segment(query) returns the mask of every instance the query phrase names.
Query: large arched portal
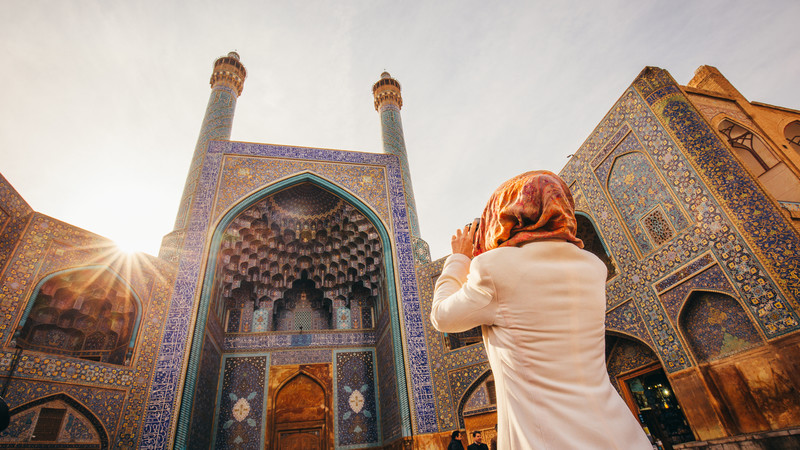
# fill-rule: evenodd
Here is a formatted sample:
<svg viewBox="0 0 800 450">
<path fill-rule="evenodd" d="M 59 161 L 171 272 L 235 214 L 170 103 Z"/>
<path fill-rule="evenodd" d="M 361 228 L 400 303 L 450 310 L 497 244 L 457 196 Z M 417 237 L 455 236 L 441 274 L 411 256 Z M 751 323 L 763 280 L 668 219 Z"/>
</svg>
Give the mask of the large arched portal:
<svg viewBox="0 0 800 450">
<path fill-rule="evenodd" d="M 406 391 L 400 388 L 406 381 L 395 343 L 400 341 L 388 233 L 374 214 L 362 204 L 330 184 L 308 175 L 256 195 L 225 216 L 214 235 L 184 391 L 177 443 L 182 444 L 181 427 L 186 427 L 186 441 L 208 448 L 266 448 L 277 439 L 308 439 L 310 429 L 319 436 L 320 449 L 342 445 L 380 445 L 387 419 L 397 419 Z M 274 394 L 279 374 L 308 372 L 312 366 L 325 383 L 315 384 L 314 398 L 305 399 L 293 394 L 292 398 Z M 290 399 L 294 405 L 314 403 L 319 417 L 291 422 L 274 401 Z"/>
</svg>

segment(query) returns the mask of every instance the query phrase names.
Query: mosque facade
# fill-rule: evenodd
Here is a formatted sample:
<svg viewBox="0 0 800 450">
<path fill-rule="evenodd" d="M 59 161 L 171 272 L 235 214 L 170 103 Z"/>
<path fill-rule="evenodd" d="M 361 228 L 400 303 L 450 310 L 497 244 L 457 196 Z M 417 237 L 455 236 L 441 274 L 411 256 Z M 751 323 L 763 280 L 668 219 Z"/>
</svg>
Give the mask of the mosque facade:
<svg viewBox="0 0 800 450">
<path fill-rule="evenodd" d="M 234 113 L 247 73 L 236 52 L 214 61 L 210 98 L 172 232 L 165 236 L 158 256 L 121 254 L 109 240 L 37 212 L 0 176 L 0 368 L 3 397 L 10 408 L 10 425 L 0 433 L 0 448 L 262 448 L 285 449 L 445 448 L 452 430 L 483 431 L 486 442 L 493 436 L 496 417 L 494 383 L 478 329 L 446 335 L 433 330 L 429 319 L 433 286 L 445 259 L 433 261 L 420 233 L 400 114 L 402 103 L 399 83 L 386 72 L 373 86 L 374 104 L 382 125 L 384 154 L 229 141 Z M 649 434 L 668 448 L 743 442 L 748 445 L 799 443 L 800 419 L 800 111 L 747 101 L 714 67 L 702 66 L 685 87 L 660 68 L 644 68 L 560 173 L 574 193 L 581 239 L 607 266 L 607 363 L 610 379 Z"/>
</svg>

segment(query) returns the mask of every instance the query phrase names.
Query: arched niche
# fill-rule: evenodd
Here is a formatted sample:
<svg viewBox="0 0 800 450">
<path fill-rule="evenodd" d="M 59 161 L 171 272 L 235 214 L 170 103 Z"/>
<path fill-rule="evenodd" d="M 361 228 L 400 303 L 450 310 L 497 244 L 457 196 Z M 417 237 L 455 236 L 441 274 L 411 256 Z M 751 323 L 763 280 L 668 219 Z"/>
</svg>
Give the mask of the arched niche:
<svg viewBox="0 0 800 450">
<path fill-rule="evenodd" d="M 465 393 L 459 405 L 458 416 L 461 423 L 461 428 L 465 430 L 468 442 L 473 442 L 472 433 L 480 432 L 484 442 L 488 444 L 497 434 L 495 427 L 497 423 L 497 398 L 494 379 L 492 372 L 488 370 L 472 383 Z"/>
<path fill-rule="evenodd" d="M 21 320 L 16 337 L 17 343 L 25 349 L 121 365 L 130 363 L 142 312 L 142 303 L 129 284 L 106 266 L 87 266 L 53 273 L 42 279 L 34 290 Z"/>
<path fill-rule="evenodd" d="M 276 182 L 252 194 L 228 210 L 214 227 L 206 265 L 183 388 L 174 446 L 186 446 L 201 365 L 204 338 L 218 333 L 232 339 L 243 333 L 286 333 L 294 335 L 291 340 L 301 346 L 312 343 L 314 330 L 279 331 L 253 328 L 256 324 L 273 324 L 275 310 L 269 311 L 268 306 L 285 297 L 286 290 L 291 289 L 295 281 L 305 279 L 324 292 L 323 298 L 331 301 L 337 330 L 321 330 L 326 336 L 347 329 L 364 329 L 390 338 L 383 341 L 388 351 L 378 353 L 378 366 L 390 368 L 395 373 L 380 375 L 391 380 L 392 393 L 387 388 L 381 398 L 397 398 L 393 404 L 381 404 L 382 408 L 397 408 L 400 412 L 400 429 L 403 436 L 411 434 L 410 416 L 401 412 L 409 410 L 405 365 L 403 360 L 394 262 L 387 227 L 374 211 L 356 196 L 340 186 L 309 172 L 304 172 Z M 229 327 L 231 310 L 238 310 L 239 332 Z M 270 352 L 272 348 L 259 348 L 258 352 Z M 250 331 L 241 326 L 250 320 Z M 296 258 L 290 263 L 280 258 Z M 288 208 L 300 208 L 294 214 Z M 299 195 L 305 192 L 319 195 Z"/>
<path fill-rule="evenodd" d="M 279 331 L 304 331 L 340 329 L 372 329 L 385 306 L 385 271 L 382 263 L 384 256 L 383 246 L 378 231 L 362 212 L 341 197 L 311 182 L 294 185 L 263 198 L 239 213 L 225 228 L 218 252 L 213 283 L 212 308 L 225 333 L 245 333 Z"/>
<path fill-rule="evenodd" d="M 494 378 L 489 370 L 489 375 L 479 383 L 475 384 L 471 387 L 471 391 L 465 394 L 466 399 L 462 415 L 477 414 L 495 408 L 496 410 L 497 398 L 495 387 Z"/>
<path fill-rule="evenodd" d="M 584 249 L 591 252 L 601 260 L 607 266 L 607 281 L 617 274 L 616 267 L 611 258 L 603 241 L 590 217 L 584 213 L 576 212 L 577 230 L 577 237 L 583 241 Z"/>
<path fill-rule="evenodd" d="M 274 395 L 271 433 L 272 448 L 322 449 L 327 448 L 327 421 L 330 402 L 330 394 L 321 383 L 311 375 L 301 371 L 279 387 Z"/>
<path fill-rule="evenodd" d="M 795 120 L 791 122 L 785 127 L 784 131 L 784 135 L 788 142 L 790 147 L 800 156 L 800 121 Z"/>
<path fill-rule="evenodd" d="M 678 398 L 664 369 L 654 351 L 644 342 L 629 335 L 615 332 L 606 332 L 606 362 L 610 380 L 627 404 L 631 411 L 648 430 L 652 437 L 670 446 L 689 441 L 695 440 L 693 433 L 685 417 Z"/>
<path fill-rule="evenodd" d="M 494 389 L 494 379 L 491 369 L 487 369 L 477 377 L 471 383 L 459 400 L 456 412 L 460 429 L 465 429 L 465 423 L 464 412 L 468 403 L 479 389 L 486 389 L 487 380 L 491 382 L 491 388 Z M 496 391 L 492 395 L 496 405 Z"/>
<path fill-rule="evenodd" d="M 4 448 L 96 448 L 105 449 L 109 448 L 109 438 L 104 426 L 92 412 L 81 403 L 67 394 L 61 393 L 46 396 L 16 407 L 10 410 L 10 426 L 0 434 L 0 444 Z"/>
<path fill-rule="evenodd" d="M 651 347 L 637 338 L 622 333 L 611 331 L 607 331 L 605 340 L 606 346 L 606 365 L 610 379 L 617 389 L 620 390 L 617 379 L 621 375 L 653 365 L 661 362 Z"/>
<path fill-rule="evenodd" d="M 640 152 L 629 152 L 615 158 L 606 183 L 607 192 L 619 215 L 624 226 L 628 231 L 641 255 L 646 255 L 665 244 L 677 235 L 677 232 L 688 226 L 689 220 L 646 155 Z"/>
<path fill-rule="evenodd" d="M 701 363 L 716 360 L 752 348 L 760 346 L 763 342 L 747 313 L 736 299 L 725 293 L 701 290 L 692 292 L 687 298 L 678 316 L 679 328 L 690 348 L 696 360 Z"/>
<path fill-rule="evenodd" d="M 718 130 L 724 137 L 733 150 L 735 154 L 753 174 L 757 176 L 762 174 L 779 162 L 772 152 L 759 135 L 730 119 L 726 118 L 719 123 Z"/>
</svg>

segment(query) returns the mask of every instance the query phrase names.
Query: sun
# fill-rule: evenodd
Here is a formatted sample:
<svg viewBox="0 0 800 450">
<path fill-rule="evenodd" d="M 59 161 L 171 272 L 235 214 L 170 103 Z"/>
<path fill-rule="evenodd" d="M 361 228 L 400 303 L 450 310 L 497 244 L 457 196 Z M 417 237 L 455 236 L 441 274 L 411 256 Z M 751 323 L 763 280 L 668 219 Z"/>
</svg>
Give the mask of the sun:
<svg viewBox="0 0 800 450">
<path fill-rule="evenodd" d="M 114 240 L 116 247 L 122 252 L 130 255 L 143 252 L 146 245 L 134 236 L 130 237 L 120 237 Z"/>
</svg>

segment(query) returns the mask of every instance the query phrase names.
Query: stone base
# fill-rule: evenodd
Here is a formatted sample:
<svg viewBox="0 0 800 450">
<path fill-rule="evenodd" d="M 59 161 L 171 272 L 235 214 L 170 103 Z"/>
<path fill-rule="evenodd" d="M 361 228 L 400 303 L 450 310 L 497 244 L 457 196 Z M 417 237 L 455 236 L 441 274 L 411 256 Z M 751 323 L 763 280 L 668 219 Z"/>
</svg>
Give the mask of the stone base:
<svg viewBox="0 0 800 450">
<path fill-rule="evenodd" d="M 753 433 L 727 437 L 705 441 L 697 441 L 680 444 L 673 447 L 674 449 L 711 450 L 790 450 L 800 448 L 800 428 L 787 428 L 787 429 L 758 433 Z"/>
</svg>

